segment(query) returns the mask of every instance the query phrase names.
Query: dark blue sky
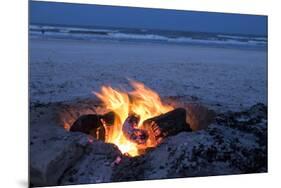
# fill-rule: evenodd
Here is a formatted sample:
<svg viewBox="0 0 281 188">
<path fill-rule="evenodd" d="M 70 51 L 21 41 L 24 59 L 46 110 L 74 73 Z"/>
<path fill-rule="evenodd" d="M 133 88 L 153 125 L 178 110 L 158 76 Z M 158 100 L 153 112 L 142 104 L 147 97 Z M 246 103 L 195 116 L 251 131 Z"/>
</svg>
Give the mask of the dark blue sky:
<svg viewBox="0 0 281 188">
<path fill-rule="evenodd" d="M 263 16 L 231 14 L 213 13 L 203 12 L 183 11 L 156 9 L 134 8 L 111 6 L 89 5 L 64 3 L 42 2 L 30 1 L 30 23 L 55 24 L 71 25 L 92 26 L 103 26 L 126 27 L 142 28 L 159 29 L 176 30 L 193 31 L 210 32 L 233 33 L 246 34 L 267 35 L 267 17 Z"/>
</svg>

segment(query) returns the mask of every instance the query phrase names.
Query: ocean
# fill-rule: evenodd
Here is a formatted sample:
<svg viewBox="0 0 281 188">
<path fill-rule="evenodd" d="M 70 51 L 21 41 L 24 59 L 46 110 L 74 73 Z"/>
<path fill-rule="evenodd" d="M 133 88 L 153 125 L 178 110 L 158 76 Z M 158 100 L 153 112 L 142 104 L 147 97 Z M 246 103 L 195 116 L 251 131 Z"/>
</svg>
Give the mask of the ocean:
<svg viewBox="0 0 281 188">
<path fill-rule="evenodd" d="M 66 26 L 62 25 L 53 25 L 31 24 L 29 27 L 29 36 L 32 38 L 45 38 L 79 40 L 87 40 L 91 41 L 100 40 L 125 41 L 153 43 L 161 43 L 187 45 L 209 45 L 219 47 L 234 47 L 257 48 L 267 48 L 267 36 L 249 35 L 237 34 L 215 33 L 197 32 L 179 31 L 148 29 L 105 27 Z"/>
</svg>

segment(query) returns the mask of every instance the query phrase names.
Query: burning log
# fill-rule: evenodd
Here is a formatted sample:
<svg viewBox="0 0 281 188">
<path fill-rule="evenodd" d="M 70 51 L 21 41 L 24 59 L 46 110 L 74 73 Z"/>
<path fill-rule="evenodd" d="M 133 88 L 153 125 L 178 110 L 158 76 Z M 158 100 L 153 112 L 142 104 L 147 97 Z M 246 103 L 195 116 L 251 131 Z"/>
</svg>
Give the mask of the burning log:
<svg viewBox="0 0 281 188">
<path fill-rule="evenodd" d="M 109 113 L 102 115 L 93 114 L 83 115 L 78 118 L 73 124 L 70 129 L 71 132 L 82 132 L 86 134 L 90 135 L 97 139 L 102 140 L 104 141 L 105 139 L 106 132 L 104 124 L 105 125 L 109 126 L 114 124 L 115 115 L 114 112 L 109 112 Z"/>
<path fill-rule="evenodd" d="M 139 122 L 140 119 L 141 118 L 135 115 L 130 115 L 125 121 L 122 128 L 122 131 L 125 137 L 129 140 L 135 143 L 140 144 L 145 144 L 148 138 L 148 132 L 145 130 L 140 129 L 136 128 Z"/>
<path fill-rule="evenodd" d="M 175 135 L 180 132 L 185 131 L 191 131 L 190 126 L 186 121 L 186 110 L 182 108 L 178 108 L 174 110 L 158 116 L 148 119 L 143 122 L 143 126 L 145 130 L 148 130 L 152 142 L 159 144 L 163 139 L 164 138 L 168 136 Z"/>
<path fill-rule="evenodd" d="M 72 132 L 82 132 L 86 134 L 90 135 L 97 139 L 104 140 L 105 140 L 105 129 L 101 120 L 99 116 L 94 114 L 87 114 L 89 115 L 84 115 L 79 117 L 74 123 L 71 127 L 70 130 Z"/>
<path fill-rule="evenodd" d="M 118 118 L 115 113 L 111 111 L 112 112 L 109 112 L 105 114 L 100 116 L 101 119 L 103 123 L 104 123 L 108 126 L 113 126 L 115 120 Z"/>
</svg>

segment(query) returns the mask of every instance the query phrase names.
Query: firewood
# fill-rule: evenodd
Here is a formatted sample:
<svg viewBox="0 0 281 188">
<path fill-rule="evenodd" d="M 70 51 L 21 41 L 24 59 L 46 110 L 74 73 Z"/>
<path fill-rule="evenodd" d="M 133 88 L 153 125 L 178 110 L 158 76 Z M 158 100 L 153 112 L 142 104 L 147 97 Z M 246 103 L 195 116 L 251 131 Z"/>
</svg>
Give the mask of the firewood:
<svg viewBox="0 0 281 188">
<path fill-rule="evenodd" d="M 105 126 L 112 126 L 114 125 L 114 121 L 118 119 L 119 119 L 114 112 L 110 111 L 112 112 L 109 112 L 101 116 L 100 117 L 102 121 L 107 125 Z"/>
<path fill-rule="evenodd" d="M 186 121 L 186 110 L 182 108 L 178 108 L 174 110 L 158 116 L 148 119 L 143 122 L 143 126 L 145 130 L 148 130 L 150 137 L 151 140 L 157 142 L 155 143 L 160 143 L 165 137 L 178 134 L 179 132 L 186 131 L 191 131 L 190 126 Z"/>
<path fill-rule="evenodd" d="M 148 138 L 148 133 L 146 130 L 138 129 L 137 126 L 139 122 L 140 118 L 136 115 L 130 115 L 125 121 L 122 127 L 122 131 L 125 137 L 129 140 L 137 144 L 145 144 Z"/>
<path fill-rule="evenodd" d="M 97 139 L 105 141 L 105 125 L 108 126 L 109 126 L 113 125 L 115 117 L 115 116 L 114 112 L 110 112 L 108 113 L 103 115 L 91 114 L 83 115 L 78 118 L 73 124 L 70 129 L 71 132 L 82 132 L 86 134 L 90 135 Z"/>
</svg>

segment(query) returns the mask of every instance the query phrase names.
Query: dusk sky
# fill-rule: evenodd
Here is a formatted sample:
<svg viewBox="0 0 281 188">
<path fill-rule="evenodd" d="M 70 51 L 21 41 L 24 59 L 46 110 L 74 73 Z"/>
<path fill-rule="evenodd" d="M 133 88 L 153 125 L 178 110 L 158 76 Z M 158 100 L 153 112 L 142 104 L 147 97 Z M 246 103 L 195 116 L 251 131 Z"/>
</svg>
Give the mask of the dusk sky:
<svg viewBox="0 0 281 188">
<path fill-rule="evenodd" d="M 88 26 L 102 26 L 125 27 L 155 29 L 190 31 L 210 32 L 229 33 L 248 34 L 267 35 L 267 16 L 244 15 L 234 14 L 210 13 L 205 12 L 183 11 L 157 9 L 135 8 L 94 5 L 73 4 L 67 3 L 44 2 L 32 1 L 30 3 L 30 23 L 53 24 Z"/>
</svg>

